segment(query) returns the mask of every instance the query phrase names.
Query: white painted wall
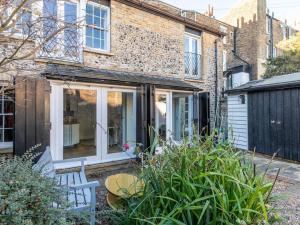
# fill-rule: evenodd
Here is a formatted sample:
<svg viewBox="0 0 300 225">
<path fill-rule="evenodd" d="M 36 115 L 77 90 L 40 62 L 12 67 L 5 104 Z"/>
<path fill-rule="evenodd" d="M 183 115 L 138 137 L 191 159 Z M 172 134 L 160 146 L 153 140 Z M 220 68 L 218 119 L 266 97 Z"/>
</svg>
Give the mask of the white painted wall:
<svg viewBox="0 0 300 225">
<path fill-rule="evenodd" d="M 233 143 L 235 147 L 240 149 L 247 150 L 248 150 L 248 114 L 247 109 L 248 101 L 247 94 L 236 94 L 234 95 L 228 95 L 228 136 L 229 140 Z M 245 104 L 241 104 L 241 99 L 240 95 L 245 95 Z"/>
<path fill-rule="evenodd" d="M 234 88 L 244 84 L 248 82 L 249 82 L 249 73 L 244 72 L 240 72 L 238 73 L 232 74 L 232 88 Z"/>
</svg>

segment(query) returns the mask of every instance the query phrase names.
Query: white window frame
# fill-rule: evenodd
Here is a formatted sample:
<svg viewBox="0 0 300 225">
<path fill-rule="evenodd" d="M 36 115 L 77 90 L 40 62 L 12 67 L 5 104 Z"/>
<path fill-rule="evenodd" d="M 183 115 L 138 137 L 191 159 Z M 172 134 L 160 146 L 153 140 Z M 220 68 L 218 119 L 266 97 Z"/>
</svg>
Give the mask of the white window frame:
<svg viewBox="0 0 300 225">
<path fill-rule="evenodd" d="M 227 69 L 227 51 L 225 50 L 223 50 L 223 71 L 226 71 Z"/>
<path fill-rule="evenodd" d="M 197 75 L 193 75 L 193 71 L 191 68 L 188 74 L 185 73 L 185 77 L 187 78 L 196 79 L 201 79 L 202 77 L 202 53 L 202 36 L 195 35 L 190 33 L 185 33 L 184 39 L 185 38 L 185 39 L 188 38 L 189 40 L 189 52 L 187 53 L 192 53 L 192 40 L 196 40 L 197 42 L 197 53 L 195 53 L 193 54 L 198 54 L 200 57 L 198 68 L 198 73 Z M 184 44 L 185 44 L 185 40 L 184 40 Z M 184 45 L 184 49 L 185 51 L 185 47 Z M 185 53 L 186 55 L 186 52 Z"/>
<path fill-rule="evenodd" d="M 223 38 L 223 44 L 226 45 L 227 43 L 227 36 L 226 34 Z"/>
<path fill-rule="evenodd" d="M 133 101 L 134 113 L 136 113 L 136 88 L 132 88 L 124 86 L 101 85 L 85 83 L 75 83 L 65 84 L 64 82 L 56 81 L 51 81 L 50 108 L 50 119 L 51 123 L 50 138 L 50 148 L 52 155 L 55 160 L 63 160 L 63 128 L 64 124 L 63 119 L 63 92 L 64 88 L 71 89 L 95 90 L 97 95 L 96 106 L 96 119 L 97 123 L 96 134 L 96 156 L 88 156 L 86 164 L 89 165 L 107 162 L 129 159 L 135 157 L 134 152 L 135 146 L 129 146 L 131 147 L 128 151 L 124 152 L 109 154 L 107 152 L 108 148 L 107 115 L 107 95 L 108 91 L 116 91 L 133 93 Z M 77 166 L 80 164 L 74 163 L 63 163 L 59 168 L 65 168 Z M 137 115 L 133 115 L 135 119 Z"/>
<path fill-rule="evenodd" d="M 58 45 L 54 47 L 56 52 L 55 56 L 53 56 L 54 60 L 57 58 L 64 61 L 70 62 L 74 62 L 75 58 L 79 58 L 79 62 L 83 63 L 83 49 L 81 44 L 82 42 L 82 28 L 78 28 L 77 30 L 78 42 L 78 46 L 79 56 L 77 57 L 73 57 L 65 55 L 65 36 L 64 38 L 65 33 L 66 32 L 62 31 L 58 34 L 55 36 L 61 40 L 59 44 Z M 81 5 L 83 0 L 78 1 L 74 0 L 56 0 L 56 10 L 57 14 L 56 16 L 58 27 L 63 27 L 65 22 L 64 20 L 65 8 L 65 3 L 76 5 L 77 11 L 76 9 L 77 17 L 77 22 L 79 22 L 82 14 L 82 10 Z M 41 54 L 40 54 L 42 58 L 44 57 L 49 58 L 48 56 L 43 54 L 43 49 L 41 49 Z M 44 28 L 42 25 L 41 33 L 42 39 L 44 35 Z M 44 6 L 44 0 L 42 0 L 42 5 L 41 10 L 43 14 L 44 12 L 43 13 Z M 43 42 L 43 40 L 40 41 Z"/>
<path fill-rule="evenodd" d="M 110 45 L 111 33 L 110 28 L 111 22 L 110 7 L 98 3 L 92 2 L 94 1 L 83 0 L 82 9 L 84 6 L 84 16 L 83 37 L 84 49 L 93 51 L 104 52 L 110 52 L 111 50 L 111 43 Z M 103 8 L 107 10 L 107 28 L 108 26 L 107 33 L 107 49 L 96 48 L 90 47 L 86 45 L 86 29 L 88 25 L 86 23 L 86 5 L 89 4 L 99 7 L 100 9 Z M 102 29 L 100 28 L 99 28 L 100 30 Z"/>
<path fill-rule="evenodd" d="M 266 44 L 266 58 L 269 59 L 270 57 L 270 45 L 268 44 Z"/>
<path fill-rule="evenodd" d="M 269 16 L 267 14 L 266 19 L 266 34 L 270 34 L 271 30 L 271 20 Z"/>
<path fill-rule="evenodd" d="M 277 56 L 277 49 L 274 45 L 273 50 L 273 58 L 276 58 Z"/>
<path fill-rule="evenodd" d="M 2 143 L 2 138 L 1 136 L 0 145 L 0 149 L 11 148 L 13 147 L 13 141 L 11 142 L 5 142 L 3 141 Z M 5 93 L 4 95 L 0 95 L 0 99 L 2 107 L 4 107 L 5 97 Z M 14 116 L 14 113 L 5 113 L 0 112 L 0 116 L 2 117 L 7 116 Z M 4 129 L 1 128 L 2 131 L 3 129 L 5 133 L 5 120 L 3 120 L 3 127 Z M 8 128 L 12 130 L 14 129 L 12 128 Z"/>
</svg>

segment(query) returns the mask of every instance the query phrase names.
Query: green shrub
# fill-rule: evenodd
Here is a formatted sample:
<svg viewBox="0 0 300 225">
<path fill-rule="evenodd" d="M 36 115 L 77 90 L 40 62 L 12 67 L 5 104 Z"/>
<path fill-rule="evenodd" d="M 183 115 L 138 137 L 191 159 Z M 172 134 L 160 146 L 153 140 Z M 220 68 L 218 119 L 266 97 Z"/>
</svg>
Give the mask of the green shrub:
<svg viewBox="0 0 300 225">
<path fill-rule="evenodd" d="M 215 145 L 212 137 L 208 137 L 206 141 L 199 143 L 195 143 L 191 146 L 184 144 L 180 146 L 165 146 L 163 155 L 153 157 L 149 156 L 141 175 L 145 183 L 145 189 L 144 194 L 141 198 L 131 199 L 127 202 L 128 206 L 126 211 L 117 213 L 113 219 L 116 224 L 171 224 L 190 225 L 203 224 L 207 225 L 212 224 L 217 225 L 228 224 L 255 224 L 268 223 L 269 211 L 267 204 L 269 193 L 271 192 L 273 183 L 267 182 L 263 175 L 256 175 L 252 163 L 245 160 L 241 152 L 234 149 L 228 144 L 221 144 Z"/>
<path fill-rule="evenodd" d="M 35 156 L 29 153 L 21 157 L 16 157 L 9 159 L 2 159 L 0 162 L 0 224 L 16 224 L 20 225 L 24 224 L 28 225 L 32 224 L 36 225 L 49 224 L 67 224 L 66 217 L 67 219 L 67 213 L 66 209 L 67 205 L 63 197 L 65 191 L 61 187 L 57 187 L 53 179 L 42 176 L 40 172 L 32 170 L 32 163 Z M 54 202 L 62 207 L 58 209 L 52 206 Z"/>
</svg>

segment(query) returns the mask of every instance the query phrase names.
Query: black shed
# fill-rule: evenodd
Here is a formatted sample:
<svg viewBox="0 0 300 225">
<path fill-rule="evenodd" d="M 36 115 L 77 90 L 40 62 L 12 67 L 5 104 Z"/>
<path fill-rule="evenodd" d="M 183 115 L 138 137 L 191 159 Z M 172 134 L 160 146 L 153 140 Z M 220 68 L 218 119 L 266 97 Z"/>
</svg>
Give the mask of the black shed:
<svg viewBox="0 0 300 225">
<path fill-rule="evenodd" d="M 249 82 L 243 85 L 228 91 L 228 120 L 229 136 L 234 142 L 237 147 L 244 146 L 244 149 L 252 150 L 256 148 L 256 152 L 272 155 L 277 152 L 279 157 L 300 162 L 300 73 L 294 73 L 285 75 L 273 77 L 268 79 Z M 245 105 L 244 109 L 241 105 Z"/>
</svg>

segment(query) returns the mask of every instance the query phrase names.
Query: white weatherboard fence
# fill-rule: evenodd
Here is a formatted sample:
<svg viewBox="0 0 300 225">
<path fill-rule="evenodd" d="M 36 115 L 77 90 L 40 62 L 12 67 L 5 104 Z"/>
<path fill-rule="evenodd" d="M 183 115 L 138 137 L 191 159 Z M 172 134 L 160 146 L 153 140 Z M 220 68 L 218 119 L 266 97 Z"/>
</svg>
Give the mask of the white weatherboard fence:
<svg viewBox="0 0 300 225">
<path fill-rule="evenodd" d="M 234 146 L 239 149 L 248 150 L 248 112 L 247 107 L 248 103 L 247 94 L 236 94 L 234 95 L 229 95 L 228 98 L 228 132 L 229 140 L 233 142 Z M 244 102 L 243 100 L 244 97 Z"/>
</svg>

